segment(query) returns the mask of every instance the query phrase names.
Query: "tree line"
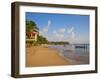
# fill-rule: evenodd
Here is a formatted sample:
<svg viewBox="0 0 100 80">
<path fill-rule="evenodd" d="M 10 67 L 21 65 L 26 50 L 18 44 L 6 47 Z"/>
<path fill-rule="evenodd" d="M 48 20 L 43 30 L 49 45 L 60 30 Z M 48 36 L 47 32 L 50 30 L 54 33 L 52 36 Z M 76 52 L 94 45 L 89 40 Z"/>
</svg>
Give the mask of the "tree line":
<svg viewBox="0 0 100 80">
<path fill-rule="evenodd" d="M 60 45 L 71 44 L 69 42 L 65 42 L 62 41 L 58 42 L 48 42 L 48 44 L 53 45 Z"/>
</svg>

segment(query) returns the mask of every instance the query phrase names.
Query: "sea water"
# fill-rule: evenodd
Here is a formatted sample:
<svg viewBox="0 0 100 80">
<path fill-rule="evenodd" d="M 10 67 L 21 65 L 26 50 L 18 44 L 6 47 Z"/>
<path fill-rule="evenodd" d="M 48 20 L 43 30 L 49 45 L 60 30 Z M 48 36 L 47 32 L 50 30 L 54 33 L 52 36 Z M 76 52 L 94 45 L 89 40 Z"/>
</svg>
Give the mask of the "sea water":
<svg viewBox="0 0 100 80">
<path fill-rule="evenodd" d="M 57 50 L 59 55 L 65 59 L 66 60 L 68 60 L 69 59 L 72 65 L 73 64 L 89 64 L 89 45 L 85 45 L 85 46 L 84 48 L 84 44 L 79 45 L 78 44 L 74 44 L 70 45 L 49 45 L 49 49 L 50 48 Z M 77 45 L 78 45 L 79 46 L 78 48 Z"/>
</svg>

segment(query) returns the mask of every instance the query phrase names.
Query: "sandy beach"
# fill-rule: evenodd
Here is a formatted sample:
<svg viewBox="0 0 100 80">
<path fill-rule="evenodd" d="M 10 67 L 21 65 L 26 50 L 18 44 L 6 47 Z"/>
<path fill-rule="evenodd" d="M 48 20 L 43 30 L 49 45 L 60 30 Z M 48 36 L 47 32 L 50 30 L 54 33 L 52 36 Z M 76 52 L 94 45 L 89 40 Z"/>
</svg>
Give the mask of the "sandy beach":
<svg viewBox="0 0 100 80">
<path fill-rule="evenodd" d="M 52 66 L 63 65 L 67 65 L 68 64 L 69 66 L 70 62 L 70 61 L 66 59 L 66 60 L 60 56 L 59 55 L 57 51 L 53 49 L 47 47 L 41 46 L 34 46 L 32 47 L 27 47 L 26 50 L 26 67 L 30 67 L 41 66 Z"/>
</svg>

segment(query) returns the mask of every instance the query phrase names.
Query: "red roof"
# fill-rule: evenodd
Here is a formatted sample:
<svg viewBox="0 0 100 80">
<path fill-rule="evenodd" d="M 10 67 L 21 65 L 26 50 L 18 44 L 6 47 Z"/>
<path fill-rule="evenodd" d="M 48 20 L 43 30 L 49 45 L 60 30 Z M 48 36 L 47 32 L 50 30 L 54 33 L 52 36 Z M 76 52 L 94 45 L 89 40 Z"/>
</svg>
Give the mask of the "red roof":
<svg viewBox="0 0 100 80">
<path fill-rule="evenodd" d="M 26 32 L 26 35 L 31 35 L 32 34 L 34 36 L 36 36 L 34 35 L 39 33 L 37 32 Z"/>
</svg>

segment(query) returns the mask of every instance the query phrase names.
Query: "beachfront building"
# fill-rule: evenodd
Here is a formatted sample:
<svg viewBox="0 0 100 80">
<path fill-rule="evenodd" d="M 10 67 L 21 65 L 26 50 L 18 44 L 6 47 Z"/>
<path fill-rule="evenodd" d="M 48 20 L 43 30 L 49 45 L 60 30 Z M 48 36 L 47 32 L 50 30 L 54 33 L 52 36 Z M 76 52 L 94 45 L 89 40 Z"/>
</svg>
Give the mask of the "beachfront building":
<svg viewBox="0 0 100 80">
<path fill-rule="evenodd" d="M 26 41 L 37 41 L 37 38 L 38 32 L 33 32 L 35 31 L 31 32 L 26 32 Z"/>
</svg>

